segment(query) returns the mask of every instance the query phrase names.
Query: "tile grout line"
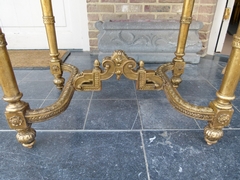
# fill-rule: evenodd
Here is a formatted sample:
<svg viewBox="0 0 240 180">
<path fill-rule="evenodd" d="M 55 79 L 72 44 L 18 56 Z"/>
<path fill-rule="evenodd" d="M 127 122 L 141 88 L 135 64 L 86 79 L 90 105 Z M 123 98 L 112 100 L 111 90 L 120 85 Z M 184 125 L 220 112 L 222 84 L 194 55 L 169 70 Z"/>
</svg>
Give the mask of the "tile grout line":
<svg viewBox="0 0 240 180">
<path fill-rule="evenodd" d="M 141 128 L 142 131 L 143 129 L 142 118 L 140 112 L 140 107 L 137 95 L 136 88 L 134 81 L 133 82 L 135 93 L 137 104 L 138 109 L 138 113 L 136 113 L 140 116 L 139 117 Z"/>
<path fill-rule="evenodd" d="M 39 107 L 40 108 L 41 108 L 51 93 L 55 87 L 54 85 L 48 94 L 43 101 Z"/>
<path fill-rule="evenodd" d="M 135 119 L 132 125 L 131 130 L 133 130 L 135 123 L 136 123 L 139 112 L 137 112 Z"/>
<path fill-rule="evenodd" d="M 92 91 L 91 97 L 89 101 L 89 105 L 88 106 L 87 111 L 84 122 L 83 126 L 83 130 L 85 130 L 86 123 L 88 116 L 91 104 L 94 91 Z"/>
<path fill-rule="evenodd" d="M 67 130 L 61 129 L 63 130 L 57 130 L 53 129 L 47 130 L 36 129 L 38 133 L 39 132 L 82 132 L 90 133 L 101 132 L 146 132 L 151 131 L 156 132 L 161 131 L 179 131 L 177 132 L 184 131 L 201 131 L 204 129 L 149 129 L 145 130 L 137 129 L 129 130 L 131 129 L 121 130 L 111 130 L 101 129 L 97 130 L 93 129 L 82 130 L 84 129 L 74 130 Z M 239 131 L 240 129 L 240 128 L 223 128 L 224 131 Z M 8 129 L 10 130 L 0 130 L 0 132 L 17 132 L 14 130 Z"/>
<path fill-rule="evenodd" d="M 140 131 L 141 140 L 142 142 L 142 146 L 144 157 L 146 169 L 147 176 L 148 180 L 151 180 L 150 177 L 149 169 L 148 164 L 146 153 L 145 144 L 144 143 L 142 131 Z"/>
<path fill-rule="evenodd" d="M 202 129 L 196 119 L 194 117 L 194 120 L 200 130 Z"/>
<path fill-rule="evenodd" d="M 28 77 L 31 72 L 32 74 L 32 70 L 21 80 L 20 81 L 20 82 L 24 81 L 25 78 L 26 80 L 27 75 Z"/>
</svg>

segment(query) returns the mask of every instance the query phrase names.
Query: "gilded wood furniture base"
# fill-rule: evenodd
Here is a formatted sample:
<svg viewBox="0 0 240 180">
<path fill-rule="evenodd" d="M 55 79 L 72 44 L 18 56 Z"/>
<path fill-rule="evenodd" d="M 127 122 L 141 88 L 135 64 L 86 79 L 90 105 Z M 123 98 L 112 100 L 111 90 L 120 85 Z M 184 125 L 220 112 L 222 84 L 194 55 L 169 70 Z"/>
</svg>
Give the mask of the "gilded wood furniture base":
<svg viewBox="0 0 240 180">
<path fill-rule="evenodd" d="M 185 101 L 178 92 L 177 88 L 181 82 L 181 75 L 183 75 L 185 63 L 183 57 L 194 4 L 194 0 L 184 0 L 183 9 L 177 47 L 175 54 L 176 56 L 172 62 L 161 66 L 156 70 L 145 70 L 143 61 L 137 62 L 133 59 L 129 57 L 121 50 L 116 50 L 111 57 L 105 57 L 101 65 L 98 60 L 95 60 L 93 69 L 81 72 L 74 66 L 62 62 L 58 57 L 58 52 L 54 22 L 51 4 L 51 0 L 41 0 L 43 15 L 50 51 L 51 60 L 50 65 L 51 72 L 54 77 L 54 82 L 59 89 L 63 90 L 58 100 L 53 105 L 38 109 L 31 109 L 28 103 L 21 100 L 22 94 L 19 90 L 16 81 L 10 61 L 6 47 L 7 44 L 4 35 L 0 28 L 0 81 L 4 94 L 3 98 L 8 104 L 5 113 L 9 126 L 17 131 L 17 140 L 25 147 L 31 148 L 35 144 L 36 131 L 31 127 L 32 123 L 43 122 L 62 113 L 68 106 L 75 91 L 100 91 L 102 87 L 102 81 L 108 79 L 114 75 L 119 79 L 123 75 L 129 79 L 136 81 L 136 89 L 141 90 L 164 90 L 169 101 L 175 109 L 187 116 L 198 119 L 208 121 L 208 125 L 204 128 L 204 135 L 206 142 L 210 145 L 216 143 L 223 135 L 223 128 L 229 124 L 233 113 L 233 110 L 231 102 L 234 98 L 234 93 L 239 80 L 240 58 L 240 27 L 239 27 L 232 44 L 232 51 L 220 89 L 216 93 L 217 96 L 215 100 L 210 102 L 209 107 L 196 106 Z M 62 75 L 63 71 L 68 71 L 71 75 L 65 84 Z M 167 71 L 172 71 L 172 77 L 170 80 L 166 74 Z"/>
</svg>

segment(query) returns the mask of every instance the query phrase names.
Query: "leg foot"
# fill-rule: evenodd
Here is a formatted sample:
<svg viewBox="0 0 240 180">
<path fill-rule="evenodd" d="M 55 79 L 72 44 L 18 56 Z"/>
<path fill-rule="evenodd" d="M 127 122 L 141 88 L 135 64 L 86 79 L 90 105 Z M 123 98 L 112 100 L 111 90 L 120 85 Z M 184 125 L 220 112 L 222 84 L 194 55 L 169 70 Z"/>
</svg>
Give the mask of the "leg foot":
<svg viewBox="0 0 240 180">
<path fill-rule="evenodd" d="M 217 143 L 219 139 L 221 139 L 223 136 L 223 130 L 221 129 L 216 129 L 212 127 L 211 128 L 211 124 L 209 124 L 205 127 L 204 132 L 204 136 L 205 140 L 209 146 L 210 145 Z"/>
<path fill-rule="evenodd" d="M 177 88 L 182 81 L 181 77 L 179 76 L 180 77 L 173 76 L 171 80 L 172 81 L 173 87 Z"/>
<path fill-rule="evenodd" d="M 58 89 L 62 89 L 64 86 L 65 79 L 60 75 L 61 76 L 55 77 L 55 79 L 53 81 L 56 86 Z"/>
<path fill-rule="evenodd" d="M 16 136 L 16 137 L 19 143 L 20 142 L 24 147 L 31 148 L 32 148 L 35 142 L 36 132 L 33 128 L 29 127 L 29 128 L 21 130 L 17 130 L 18 132 Z"/>
</svg>

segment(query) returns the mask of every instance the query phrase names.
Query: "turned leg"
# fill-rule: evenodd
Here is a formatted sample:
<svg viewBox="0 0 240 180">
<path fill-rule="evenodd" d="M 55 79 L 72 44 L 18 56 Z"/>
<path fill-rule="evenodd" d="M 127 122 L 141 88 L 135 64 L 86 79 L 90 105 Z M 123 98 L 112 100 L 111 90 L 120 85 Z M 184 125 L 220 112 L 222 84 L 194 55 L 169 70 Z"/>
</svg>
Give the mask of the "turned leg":
<svg viewBox="0 0 240 180">
<path fill-rule="evenodd" d="M 1 30 L 1 27 L 0 29 L 0 81 L 2 89 L 4 94 L 3 99 L 4 101 L 8 102 L 5 113 L 10 128 L 14 129 L 18 132 L 16 137 L 19 142 L 24 146 L 30 148 L 32 147 L 35 141 L 35 138 L 36 134 L 35 130 L 31 128 L 31 124 L 26 121 L 25 117 L 25 113 L 28 108 L 29 110 L 29 106 L 27 102 L 21 101 L 22 94 L 19 90 L 18 87 L 13 71 L 12 67 L 6 47 L 7 44 L 4 35 Z"/>
<path fill-rule="evenodd" d="M 183 57 L 185 54 L 185 48 L 188 35 L 189 27 L 191 23 L 192 19 L 192 13 L 194 4 L 194 0 L 185 0 L 183 4 L 182 17 L 181 15 L 180 28 L 178 38 L 178 42 L 175 54 L 176 56 L 173 60 L 174 68 L 172 72 L 173 76 L 171 80 L 174 87 L 178 87 L 182 80 L 181 77 L 182 73 L 183 75 L 185 63 Z"/>
<path fill-rule="evenodd" d="M 51 59 L 50 64 L 50 68 L 51 72 L 55 78 L 54 80 L 54 84 L 58 87 L 56 88 L 62 89 L 64 86 L 64 81 L 65 81 L 62 75 L 63 72 L 61 67 L 62 61 L 63 60 L 59 59 L 59 54 L 58 50 L 57 43 L 55 28 L 54 24 L 55 22 L 53 14 L 51 0 L 41 0 L 41 3 L 43 15 L 43 19 L 45 26 L 47 36 L 50 52 Z"/>
<path fill-rule="evenodd" d="M 240 73 L 240 26 L 239 26 L 236 34 L 233 36 L 232 49 L 228 63 L 226 69 L 220 88 L 217 92 L 216 94 L 217 98 L 214 101 L 210 102 L 210 107 L 214 109 L 215 115 L 213 121 L 209 122 L 205 129 L 204 133 L 206 142 L 210 145 L 216 143 L 223 135 L 222 127 L 229 125 L 233 112 L 231 101 L 235 98 L 234 93 L 238 84 Z"/>
</svg>

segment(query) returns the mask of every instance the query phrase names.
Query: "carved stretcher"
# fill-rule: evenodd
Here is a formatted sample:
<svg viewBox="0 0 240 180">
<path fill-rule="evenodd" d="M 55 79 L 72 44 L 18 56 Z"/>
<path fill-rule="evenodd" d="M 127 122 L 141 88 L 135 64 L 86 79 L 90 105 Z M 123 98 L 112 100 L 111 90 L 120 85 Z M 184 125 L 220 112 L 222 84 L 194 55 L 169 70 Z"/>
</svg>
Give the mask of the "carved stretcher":
<svg viewBox="0 0 240 180">
<path fill-rule="evenodd" d="M 178 42 L 174 58 L 171 63 L 164 64 L 156 70 L 145 70 L 143 61 L 137 62 L 133 59 L 129 57 L 121 50 L 116 50 L 111 57 L 104 58 L 102 64 L 97 59 L 94 63 L 94 69 L 79 72 L 78 68 L 72 65 L 64 63 L 59 58 L 54 22 L 54 18 L 52 10 L 51 0 L 41 0 L 43 19 L 45 25 L 49 46 L 51 59 L 50 64 L 50 70 L 54 77 L 54 83 L 56 87 L 62 90 L 60 97 L 56 102 L 49 106 L 38 109 L 31 109 L 28 103 L 21 100 L 22 94 L 18 88 L 6 47 L 7 44 L 4 35 L 0 28 L 0 82 L 4 95 L 3 99 L 8 103 L 5 113 L 9 126 L 17 131 L 17 140 L 25 147 L 31 148 L 35 142 L 36 131 L 30 126 L 34 123 L 42 122 L 51 119 L 66 110 L 75 91 L 100 91 L 102 86 L 101 82 L 110 78 L 111 76 L 116 75 L 118 79 L 123 75 L 132 80 L 136 80 L 136 89 L 141 90 L 164 90 L 169 101 L 175 109 L 187 116 L 198 119 L 208 121 L 208 125 L 204 128 L 204 137 L 208 145 L 216 143 L 223 135 L 223 128 L 229 124 L 232 117 L 233 111 L 231 101 L 235 98 L 234 93 L 238 83 L 239 78 L 240 60 L 240 26 L 234 36 L 232 46 L 232 50 L 223 80 L 220 88 L 216 94 L 216 99 L 210 102 L 208 107 L 204 107 L 191 104 L 185 101 L 178 92 L 177 88 L 181 82 L 181 75 L 183 74 L 185 63 L 183 58 L 189 27 L 191 23 L 194 0 L 185 0 L 183 6 L 182 16 L 181 16 Z M 69 78 L 66 82 L 62 76 L 63 71 L 67 71 L 71 74 Z M 170 80 L 166 74 L 167 71 L 172 71 L 172 77 Z"/>
</svg>

